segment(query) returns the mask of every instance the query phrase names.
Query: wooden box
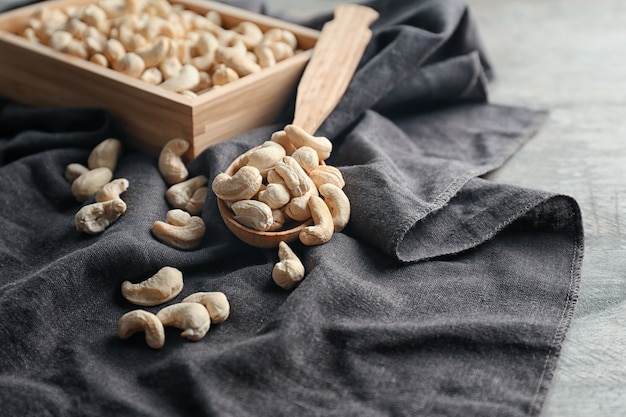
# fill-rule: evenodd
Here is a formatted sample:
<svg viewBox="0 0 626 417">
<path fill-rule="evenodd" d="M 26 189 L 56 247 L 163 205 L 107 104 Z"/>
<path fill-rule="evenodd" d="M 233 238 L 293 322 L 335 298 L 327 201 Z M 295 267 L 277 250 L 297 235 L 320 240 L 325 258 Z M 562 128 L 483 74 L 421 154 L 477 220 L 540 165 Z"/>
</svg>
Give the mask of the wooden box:
<svg viewBox="0 0 626 417">
<path fill-rule="evenodd" d="M 63 8 L 90 4 L 97 0 L 54 0 L 36 4 L 0 14 L 0 94 L 21 103 L 34 106 L 73 107 L 96 107 L 106 109 L 114 116 L 133 145 L 143 150 L 155 153 L 171 138 L 183 138 L 191 142 L 188 158 L 194 158 L 210 145 L 230 138 L 237 134 L 264 124 L 272 123 L 293 96 L 297 84 L 319 35 L 318 31 L 255 13 L 211 1 L 199 0 L 168 0 L 172 3 L 203 14 L 212 9 L 222 16 L 224 28 L 233 27 L 242 21 L 253 21 L 264 31 L 273 27 L 287 29 L 295 34 L 302 51 L 272 66 L 216 89 L 191 97 L 163 89 L 109 68 L 101 67 L 84 59 L 65 54 L 17 35 L 25 29 L 27 20 L 39 7 Z"/>
</svg>

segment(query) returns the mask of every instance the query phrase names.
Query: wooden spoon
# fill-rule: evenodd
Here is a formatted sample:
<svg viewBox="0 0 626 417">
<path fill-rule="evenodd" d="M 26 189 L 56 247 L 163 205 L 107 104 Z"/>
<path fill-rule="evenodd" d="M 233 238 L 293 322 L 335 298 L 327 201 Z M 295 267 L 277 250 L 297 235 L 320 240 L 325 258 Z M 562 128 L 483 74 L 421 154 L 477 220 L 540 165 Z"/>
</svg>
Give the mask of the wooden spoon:
<svg viewBox="0 0 626 417">
<path fill-rule="evenodd" d="M 298 84 L 293 123 L 313 135 L 339 102 L 346 90 L 372 34 L 369 25 L 378 18 L 378 13 L 369 7 L 353 4 L 338 5 L 334 10 L 334 19 L 324 25 L 317 41 L 312 55 Z M 264 232 L 255 230 L 242 225 L 235 220 L 233 212 L 227 207 L 225 202 L 218 198 L 218 209 L 228 229 L 243 241 L 255 247 L 268 248 L 277 247 L 281 241 L 289 242 L 297 239 L 301 230 L 312 223 L 311 219 L 303 223 L 297 223 L 288 228 L 273 232 Z M 231 176 L 241 167 L 239 157 L 224 171 Z"/>
</svg>

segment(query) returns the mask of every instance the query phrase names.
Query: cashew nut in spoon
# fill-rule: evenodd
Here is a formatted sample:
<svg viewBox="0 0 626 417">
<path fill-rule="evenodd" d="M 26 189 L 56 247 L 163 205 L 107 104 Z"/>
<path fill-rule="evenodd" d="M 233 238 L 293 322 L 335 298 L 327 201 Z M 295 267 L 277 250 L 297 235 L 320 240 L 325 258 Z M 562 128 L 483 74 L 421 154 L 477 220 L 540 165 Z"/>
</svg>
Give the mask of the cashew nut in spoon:
<svg viewBox="0 0 626 417">
<path fill-rule="evenodd" d="M 255 195 L 259 191 L 263 179 L 258 169 L 251 166 L 242 166 L 235 174 L 231 176 L 225 173 L 221 173 L 216 176 L 212 184 L 212 189 L 217 197 L 225 201 L 233 201 L 249 199 Z"/>
<path fill-rule="evenodd" d="M 295 197 L 305 195 L 310 189 L 310 183 L 308 175 L 293 157 L 289 156 L 285 156 L 275 164 L 274 170 L 275 170 L 277 174 L 281 176 L 290 192 Z"/>
<path fill-rule="evenodd" d="M 328 242 L 332 237 L 334 230 L 334 225 L 332 216 L 328 207 L 321 197 L 313 195 L 309 199 L 308 203 L 314 225 L 306 227 L 300 231 L 299 238 L 302 243 L 306 245 L 319 245 Z"/>
<path fill-rule="evenodd" d="M 165 334 L 164 327 L 160 319 L 156 315 L 141 309 L 125 313 L 118 321 L 118 336 L 122 339 L 127 339 L 135 333 L 141 331 L 145 332 L 145 339 L 149 347 L 155 349 L 159 349 L 163 347 L 165 340 Z"/>
<path fill-rule="evenodd" d="M 321 165 L 309 173 L 310 177 L 318 189 L 322 185 L 327 183 L 331 183 L 340 188 L 342 188 L 346 185 L 342 174 L 340 170 L 334 166 L 326 165 Z"/>
<path fill-rule="evenodd" d="M 167 142 L 163 147 L 159 155 L 158 166 L 160 172 L 167 184 L 172 185 L 186 180 L 188 176 L 188 170 L 181 157 L 189 150 L 189 142 L 180 138 L 176 138 Z"/>
<path fill-rule="evenodd" d="M 141 282 L 134 284 L 129 281 L 122 282 L 121 287 L 122 295 L 129 301 L 134 304 L 142 306 L 153 306 L 164 303 L 171 300 L 179 294 L 183 288 L 183 276 L 181 271 L 173 267 L 166 266 L 162 268 L 153 276 Z"/>
<path fill-rule="evenodd" d="M 198 292 L 193 294 L 192 294 L 182 300 L 182 303 L 193 302 L 199 303 L 205 306 L 211 318 L 211 322 L 215 324 L 224 322 L 230 316 L 230 304 L 225 294 L 221 292 Z"/>
<path fill-rule="evenodd" d="M 230 208 L 235 214 L 235 220 L 245 226 L 260 231 L 266 231 L 270 229 L 274 223 L 272 209 L 266 204 L 260 201 L 254 200 L 241 200 L 232 204 Z"/>
<path fill-rule="evenodd" d="M 275 283 L 282 288 L 287 290 L 291 289 L 303 279 L 305 274 L 305 269 L 302 263 L 298 257 L 288 245 L 284 242 L 280 242 L 279 247 L 278 254 L 280 261 L 274 265 L 272 273 L 272 278 Z"/>
<path fill-rule="evenodd" d="M 158 312 L 156 316 L 164 326 L 172 326 L 184 330 L 180 335 L 192 341 L 199 341 L 204 337 L 210 328 L 211 322 L 211 318 L 207 309 L 203 304 L 192 302 L 187 302 L 170 305 L 165 307 Z"/>
<path fill-rule="evenodd" d="M 332 151 L 332 143 L 328 138 L 320 136 L 313 136 L 297 125 L 291 124 L 284 127 L 284 131 L 291 142 L 297 149 L 303 146 L 307 146 L 313 148 L 318 154 L 320 162 L 329 158 Z"/>
<path fill-rule="evenodd" d="M 333 221 L 334 227 L 334 231 L 337 232 L 341 231 L 349 222 L 351 208 L 349 199 L 343 191 L 342 189 L 331 183 L 327 183 L 322 185 L 319 189 L 319 193 L 323 198 L 330 211 Z"/>
</svg>

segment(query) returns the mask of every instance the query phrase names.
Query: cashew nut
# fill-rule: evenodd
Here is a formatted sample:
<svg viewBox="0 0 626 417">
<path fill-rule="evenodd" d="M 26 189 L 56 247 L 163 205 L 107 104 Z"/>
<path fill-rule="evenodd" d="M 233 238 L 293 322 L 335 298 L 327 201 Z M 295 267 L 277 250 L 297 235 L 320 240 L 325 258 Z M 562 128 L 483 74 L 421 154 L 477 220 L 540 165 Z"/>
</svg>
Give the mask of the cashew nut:
<svg viewBox="0 0 626 417">
<path fill-rule="evenodd" d="M 250 166 L 242 166 L 232 177 L 225 173 L 221 173 L 216 176 L 212 184 L 212 189 L 218 198 L 227 201 L 235 201 L 249 199 L 257 193 L 261 186 L 263 178 L 257 168 Z"/>
<path fill-rule="evenodd" d="M 305 273 L 305 269 L 302 263 L 298 257 L 288 245 L 284 241 L 279 243 L 279 247 L 278 254 L 280 261 L 274 265 L 272 273 L 272 278 L 275 283 L 282 288 L 288 290 L 292 288 L 304 278 Z"/>
<path fill-rule="evenodd" d="M 163 80 L 163 76 L 161 72 L 158 68 L 154 67 L 149 67 L 151 68 L 147 68 L 139 78 L 143 81 L 150 84 L 155 85 L 160 84 Z"/>
<path fill-rule="evenodd" d="M 334 227 L 334 231 L 337 232 L 341 231 L 348 223 L 350 216 L 350 201 L 342 189 L 330 183 L 322 185 L 319 189 L 319 193 L 324 197 L 324 200 L 330 211 L 333 221 Z"/>
<path fill-rule="evenodd" d="M 265 203 L 255 200 L 241 200 L 232 204 L 231 209 L 235 214 L 235 220 L 247 227 L 260 231 L 266 231 L 270 229 L 274 222 L 272 214 L 272 209 Z"/>
<path fill-rule="evenodd" d="M 191 90 L 197 86 L 200 82 L 200 77 L 198 69 L 192 65 L 188 64 L 184 64 L 179 74 L 169 78 L 160 84 L 158 85 L 163 88 L 171 91 L 178 92 L 185 90 Z"/>
<path fill-rule="evenodd" d="M 220 64 L 216 66 L 212 75 L 212 81 L 213 85 L 218 86 L 225 85 L 231 82 L 235 81 L 240 78 L 236 71 L 229 67 L 224 64 Z"/>
<path fill-rule="evenodd" d="M 109 138 L 101 142 L 95 147 L 92 150 L 88 158 L 88 168 L 92 170 L 96 168 L 104 167 L 108 168 L 113 172 L 115 169 L 122 150 L 122 145 L 119 139 Z"/>
<path fill-rule="evenodd" d="M 307 174 L 309 174 L 315 169 L 319 166 L 319 157 L 317 153 L 313 148 L 306 146 L 302 146 L 294 151 L 291 156 L 299 163 Z"/>
<path fill-rule="evenodd" d="M 201 187 L 195 190 L 187 204 L 182 208 L 193 215 L 197 215 L 201 214 L 205 204 L 208 193 L 208 187 Z"/>
<path fill-rule="evenodd" d="M 281 145 L 276 142 L 270 141 L 266 141 L 257 148 L 246 154 L 246 164 L 258 168 L 262 176 L 266 176 L 268 171 L 274 167 L 277 162 L 286 156 L 286 151 Z"/>
<path fill-rule="evenodd" d="M 270 231 L 275 231 L 279 230 L 283 227 L 287 220 L 283 209 L 273 209 L 272 212 L 273 223 L 269 230 Z"/>
<path fill-rule="evenodd" d="M 258 197 L 259 201 L 263 202 L 273 209 L 277 209 L 283 207 L 290 201 L 291 197 L 289 191 L 285 185 L 278 183 L 269 183 L 265 188 L 265 189 L 259 192 Z"/>
<path fill-rule="evenodd" d="M 113 63 L 113 69 L 130 76 L 135 78 L 139 78 L 143 73 L 146 67 L 146 66 L 142 58 L 137 54 L 133 52 L 128 52 L 117 61 Z"/>
<path fill-rule="evenodd" d="M 112 180 L 103 186 L 96 192 L 95 197 L 96 202 L 102 202 L 116 199 L 120 199 L 120 195 L 128 189 L 129 183 L 128 179 L 122 178 Z"/>
<path fill-rule="evenodd" d="M 164 145 L 160 153 L 158 163 L 159 170 L 168 185 L 179 183 L 187 179 L 188 174 L 188 170 L 181 157 L 189 150 L 189 142 L 183 139 L 177 138 L 169 141 Z"/>
<path fill-rule="evenodd" d="M 309 173 L 310 177 L 314 183 L 318 188 L 324 184 L 329 183 L 341 188 L 345 187 L 345 182 L 342 174 L 340 170 L 333 166 L 325 165 L 321 165 Z"/>
<path fill-rule="evenodd" d="M 274 168 L 277 174 L 279 174 L 283 179 L 287 187 L 294 197 L 305 195 L 310 189 L 310 184 L 309 179 L 306 173 L 293 157 L 289 156 L 285 156 L 281 160 L 277 162 Z"/>
<path fill-rule="evenodd" d="M 83 165 L 78 163 L 71 163 L 66 166 L 65 177 L 67 181 L 71 183 L 80 176 L 85 173 L 89 171 L 89 169 Z"/>
<path fill-rule="evenodd" d="M 210 316 L 212 323 L 216 324 L 224 322 L 230 316 L 230 304 L 225 294 L 221 292 L 198 292 L 193 294 L 192 294 L 182 300 L 182 303 L 194 302 L 199 303 L 205 306 Z"/>
<path fill-rule="evenodd" d="M 152 231 L 155 237 L 162 242 L 174 248 L 185 250 L 194 249 L 200 245 L 205 232 L 205 224 L 201 217 L 193 216 L 179 208 L 168 211 L 166 218 L 167 222 L 157 221 L 152 225 Z"/>
<path fill-rule="evenodd" d="M 164 327 L 160 319 L 155 315 L 144 310 L 138 309 L 126 313 L 118 320 L 118 336 L 122 339 L 127 339 L 135 333 L 141 331 L 145 332 L 145 339 L 149 347 L 155 349 L 159 349 L 163 347 L 165 340 L 165 334 Z"/>
<path fill-rule="evenodd" d="M 318 154 L 320 160 L 322 161 L 328 159 L 332 151 L 332 143 L 328 138 L 320 136 L 314 136 L 310 134 L 303 129 L 296 125 L 291 124 L 284 127 L 284 129 L 291 143 L 297 148 L 304 146 L 312 147 Z"/>
<path fill-rule="evenodd" d="M 92 203 L 81 208 L 75 216 L 75 221 L 76 229 L 83 232 L 94 235 L 102 232 L 121 216 L 126 210 L 126 205 L 122 199 L 115 199 L 107 201 Z"/>
<path fill-rule="evenodd" d="M 170 43 L 166 37 L 159 37 L 153 44 L 137 50 L 135 52 L 138 56 L 142 58 L 144 62 L 146 67 L 154 67 L 160 64 L 166 57 L 169 50 L 169 45 Z"/>
<path fill-rule="evenodd" d="M 281 130 L 273 133 L 270 138 L 271 141 L 278 143 L 286 150 L 286 154 L 291 156 L 295 152 L 296 148 L 290 141 L 285 131 Z"/>
<path fill-rule="evenodd" d="M 113 175 L 111 170 L 105 166 L 87 171 L 81 175 L 72 182 L 71 190 L 73 194 L 79 202 L 85 201 L 94 195 L 99 189 L 110 181 Z"/>
<path fill-rule="evenodd" d="M 181 334 L 181 336 L 193 341 L 197 341 L 203 338 L 210 328 L 211 322 L 211 318 L 207 309 L 204 305 L 194 302 L 188 302 L 170 305 L 160 310 L 156 316 L 162 322 L 163 326 L 173 326 L 184 330 Z"/>
<path fill-rule="evenodd" d="M 208 179 L 202 174 L 184 181 L 173 185 L 166 191 L 166 198 L 172 207 L 183 209 L 190 201 L 196 190 L 207 185 Z"/>
<path fill-rule="evenodd" d="M 153 276 L 139 283 L 134 284 L 129 281 L 122 282 L 121 287 L 122 295 L 129 301 L 134 304 L 142 306 L 154 306 L 169 301 L 178 295 L 183 290 L 183 276 L 181 271 L 173 267 L 166 266 L 162 268 Z"/>
<path fill-rule="evenodd" d="M 328 242 L 332 237 L 334 230 L 334 225 L 332 216 L 328 207 L 321 197 L 313 195 L 309 199 L 308 203 L 314 225 L 305 227 L 299 234 L 299 238 L 302 243 L 306 245 L 319 245 Z"/>
</svg>

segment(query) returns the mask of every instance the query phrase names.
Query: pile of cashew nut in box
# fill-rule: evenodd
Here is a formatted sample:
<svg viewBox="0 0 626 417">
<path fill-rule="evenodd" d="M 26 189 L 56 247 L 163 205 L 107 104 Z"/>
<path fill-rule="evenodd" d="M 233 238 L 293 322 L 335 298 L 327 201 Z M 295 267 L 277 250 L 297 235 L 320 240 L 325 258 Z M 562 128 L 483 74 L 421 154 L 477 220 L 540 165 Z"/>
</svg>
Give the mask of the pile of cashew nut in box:
<svg viewBox="0 0 626 417">
<path fill-rule="evenodd" d="M 313 223 L 300 231 L 299 238 L 304 245 L 323 245 L 347 225 L 350 215 L 350 202 L 342 189 L 345 184 L 341 171 L 325 163 L 332 151 L 332 142 L 324 137 L 311 135 L 296 125 L 291 124 L 273 134 L 269 140 L 239 156 L 234 163 L 238 168 L 232 175 L 221 173 L 213 179 L 212 190 L 232 210 L 235 220 L 256 231 L 276 231 L 312 219 Z M 77 201 L 83 204 L 74 217 L 77 231 L 93 235 L 101 234 L 126 212 L 127 206 L 121 196 L 131 186 L 127 178 L 113 178 L 123 146 L 118 139 L 108 138 L 90 150 L 86 166 L 77 162 L 66 165 L 65 176 Z M 165 221 L 158 220 L 153 223 L 152 234 L 160 242 L 180 250 L 191 250 L 201 245 L 206 225 L 200 216 L 208 194 L 208 178 L 202 174 L 191 178 L 183 157 L 190 147 L 186 140 L 175 138 L 166 143 L 159 154 L 158 169 L 168 187 L 164 197 L 172 208 L 167 212 Z M 142 309 L 132 310 L 121 317 L 118 324 L 118 337 L 125 338 L 143 330 L 148 346 L 158 349 L 164 346 L 164 325 L 183 329 L 182 336 L 194 341 L 202 340 L 212 323 L 222 323 L 231 311 L 227 297 L 222 292 L 199 292 L 189 296 L 178 303 L 167 306 L 155 314 Z M 165 266 L 153 276 L 137 284 L 124 280 L 121 289 L 122 295 L 131 303 L 141 306 L 156 306 L 172 300 L 183 290 L 183 274 L 174 267 Z M 290 291 L 305 277 L 305 269 L 301 261 L 286 242 L 279 242 L 278 261 L 272 270 L 272 280 L 280 287 Z"/>
<path fill-rule="evenodd" d="M 166 0 L 100 0 L 94 4 L 65 8 L 42 8 L 29 18 L 21 35 L 29 40 L 46 45 L 56 50 L 126 74 L 162 88 L 193 97 L 263 69 L 292 56 L 298 52 L 298 43 L 294 33 L 280 28 L 272 28 L 264 32 L 253 22 L 243 21 L 233 28 L 222 27 L 222 18 L 216 11 L 210 11 L 203 15 L 179 5 L 172 5 Z"/>
</svg>

